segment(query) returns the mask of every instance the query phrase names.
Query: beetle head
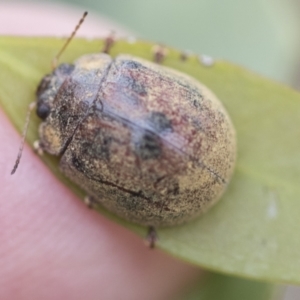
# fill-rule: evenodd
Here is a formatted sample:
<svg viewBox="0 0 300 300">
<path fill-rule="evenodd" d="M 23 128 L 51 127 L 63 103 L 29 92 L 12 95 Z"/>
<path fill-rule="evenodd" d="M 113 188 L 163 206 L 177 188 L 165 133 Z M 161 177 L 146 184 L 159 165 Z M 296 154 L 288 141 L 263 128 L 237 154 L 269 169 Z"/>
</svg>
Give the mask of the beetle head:
<svg viewBox="0 0 300 300">
<path fill-rule="evenodd" d="M 53 106 L 53 102 L 59 89 L 67 77 L 70 76 L 74 69 L 74 65 L 70 64 L 61 64 L 50 74 L 44 76 L 39 85 L 36 92 L 37 98 L 37 107 L 36 112 L 39 117 L 43 120 L 47 118 L 50 113 Z"/>
</svg>

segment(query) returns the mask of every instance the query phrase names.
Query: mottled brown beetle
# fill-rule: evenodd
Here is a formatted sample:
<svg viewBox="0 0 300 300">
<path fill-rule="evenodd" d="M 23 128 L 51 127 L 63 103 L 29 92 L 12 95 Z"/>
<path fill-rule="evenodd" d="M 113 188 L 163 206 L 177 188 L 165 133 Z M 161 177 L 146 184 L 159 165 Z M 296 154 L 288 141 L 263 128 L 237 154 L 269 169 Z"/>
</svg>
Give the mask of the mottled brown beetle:
<svg viewBox="0 0 300 300">
<path fill-rule="evenodd" d="M 232 175 L 236 153 L 235 131 L 228 115 L 223 106 L 212 92 L 193 78 L 169 68 L 135 57 L 123 54 L 113 58 L 107 54 L 113 43 L 109 37 L 102 53 L 82 56 L 72 64 L 63 63 L 43 78 L 37 90 L 37 115 L 43 120 L 39 129 L 39 148 L 51 154 L 61 156 L 60 165 L 61 171 L 73 181 L 84 189 L 92 199 L 124 219 L 150 228 L 150 243 L 152 247 L 156 238 L 152 228 L 177 225 L 194 218 L 204 212 L 218 200 L 225 190 Z"/>
</svg>

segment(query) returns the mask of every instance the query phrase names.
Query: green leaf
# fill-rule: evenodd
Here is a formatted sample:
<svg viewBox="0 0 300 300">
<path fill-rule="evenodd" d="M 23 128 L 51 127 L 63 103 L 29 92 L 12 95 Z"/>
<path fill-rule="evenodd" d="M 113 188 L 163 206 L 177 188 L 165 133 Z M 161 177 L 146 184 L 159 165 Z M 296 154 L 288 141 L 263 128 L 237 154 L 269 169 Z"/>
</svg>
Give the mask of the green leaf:
<svg viewBox="0 0 300 300">
<path fill-rule="evenodd" d="M 202 277 L 194 288 L 190 290 L 187 294 L 182 297 L 182 300 L 276 300 L 283 299 L 284 290 L 285 290 L 282 286 L 278 286 L 274 287 L 273 285 L 262 282 L 253 281 L 240 278 L 207 272 Z"/>
<path fill-rule="evenodd" d="M 282 85 L 272 82 L 232 64 L 219 60 L 211 67 L 202 66 L 197 57 L 192 55 L 187 61 L 179 61 L 180 51 L 170 50 L 164 64 L 187 73 L 197 78 L 209 87 L 221 99 L 228 111 L 236 128 L 238 141 L 238 159 L 234 177 L 226 193 L 220 203 L 202 217 L 185 225 L 159 230 L 159 247 L 175 256 L 208 269 L 255 279 L 300 284 L 300 234 L 298 222 L 300 207 L 300 129 L 300 94 Z M 62 45 L 62 40 L 51 38 L 20 38 L 0 37 L 0 103 L 20 133 L 23 127 L 28 104 L 35 100 L 35 90 L 41 78 L 51 71 L 50 62 Z M 71 62 L 80 55 L 99 51 L 103 45 L 102 40 L 88 41 L 76 38 L 70 45 L 63 55 L 61 61 Z M 152 58 L 152 44 L 142 42 L 130 43 L 119 40 L 112 49 L 112 55 L 119 53 L 129 53 L 149 59 Z M 71 184 L 62 176 L 57 167 L 57 160 L 46 155 L 43 159 L 55 174 L 82 197 L 82 193 Z M 39 122 L 38 118 L 33 116 L 27 139 L 30 144 L 39 137 L 37 131 Z M 144 228 L 129 224 L 102 210 L 100 211 L 145 237 L 146 232 Z"/>
</svg>

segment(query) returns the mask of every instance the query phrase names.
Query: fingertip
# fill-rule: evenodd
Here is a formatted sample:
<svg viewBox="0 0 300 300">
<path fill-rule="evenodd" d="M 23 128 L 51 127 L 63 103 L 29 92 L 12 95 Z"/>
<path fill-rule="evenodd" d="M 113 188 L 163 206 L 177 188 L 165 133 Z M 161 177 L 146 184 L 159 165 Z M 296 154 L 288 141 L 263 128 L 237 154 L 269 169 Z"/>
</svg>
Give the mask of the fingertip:
<svg viewBox="0 0 300 300">
<path fill-rule="evenodd" d="M 18 299 L 13 297 L 15 281 L 25 295 L 24 299 L 58 299 L 65 297 L 72 299 L 82 299 L 89 295 L 89 299 L 95 299 L 101 295 L 103 299 L 117 299 L 121 297 L 125 299 L 171 299 L 199 275 L 199 271 L 193 267 L 168 256 L 157 249 L 151 251 L 145 247 L 141 238 L 93 211 L 87 209 L 83 203 L 55 178 L 32 151 L 27 146 L 19 169 L 13 177 L 8 174 L 14 161 L 14 155 L 17 151 L 20 137 L 12 127 L 4 114 L 0 111 L 0 139 L 5 142 L 2 146 L 0 164 L 4 173 L 0 173 L 0 180 L 4 184 L 0 192 L 1 205 L 0 216 L 1 233 L 0 238 L 0 279 L 0 299 Z M 36 282 L 35 288 L 31 288 L 31 282 Z"/>
</svg>

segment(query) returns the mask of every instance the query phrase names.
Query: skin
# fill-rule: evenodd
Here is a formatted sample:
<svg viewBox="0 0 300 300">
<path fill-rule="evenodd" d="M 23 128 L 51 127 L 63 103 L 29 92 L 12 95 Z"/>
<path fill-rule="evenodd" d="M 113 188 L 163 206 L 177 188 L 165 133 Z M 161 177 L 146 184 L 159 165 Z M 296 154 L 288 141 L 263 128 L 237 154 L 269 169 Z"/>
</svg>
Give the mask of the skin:
<svg viewBox="0 0 300 300">
<path fill-rule="evenodd" d="M 142 240 L 123 228 L 88 209 L 65 187 L 52 175 L 33 152 L 26 146 L 21 165 L 13 178 L 10 174 L 20 142 L 20 136 L 0 109 L 0 137 L 1 141 L 0 172 L 1 187 L 0 194 L 0 299 L 110 299 L 175 299 L 200 276 L 200 270 L 166 255 L 157 249 L 152 251 L 145 247 Z M 20 4 L 16 7 L 0 4 L 0 16 L 4 10 L 11 15 L 18 10 L 23 12 L 18 20 L 19 24 L 25 23 L 37 16 L 44 18 L 46 26 L 51 16 L 49 9 L 42 6 L 24 7 Z M 55 18 L 56 23 L 74 24 L 74 17 L 67 18 L 71 10 L 64 11 L 59 7 L 55 10 L 60 11 L 63 19 Z M 7 26 L 1 26 L 9 32 L 16 31 L 15 24 L 7 22 Z M 28 26 L 18 26 L 18 33 L 22 34 L 23 27 L 28 30 Z M 100 28 L 94 28 L 94 33 L 98 32 Z M 38 27 L 45 26 L 40 22 Z"/>
</svg>

